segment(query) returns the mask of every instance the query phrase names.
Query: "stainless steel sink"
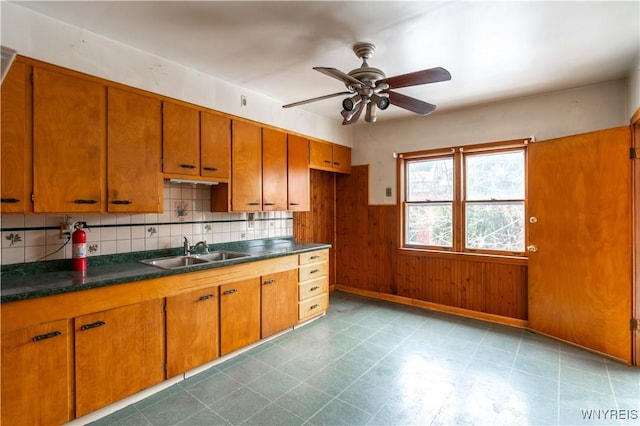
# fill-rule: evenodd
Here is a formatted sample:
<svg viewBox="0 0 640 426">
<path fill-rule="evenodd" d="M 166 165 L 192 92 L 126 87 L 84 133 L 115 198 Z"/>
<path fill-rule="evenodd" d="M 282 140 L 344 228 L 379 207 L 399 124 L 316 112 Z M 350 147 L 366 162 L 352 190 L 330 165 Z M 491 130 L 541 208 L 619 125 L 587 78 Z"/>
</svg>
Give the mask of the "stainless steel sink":
<svg viewBox="0 0 640 426">
<path fill-rule="evenodd" d="M 169 270 L 216 262 L 251 256 L 248 254 L 221 250 L 199 255 L 195 255 L 177 256 L 140 260 L 140 262 L 149 265 L 162 269 Z"/>
</svg>

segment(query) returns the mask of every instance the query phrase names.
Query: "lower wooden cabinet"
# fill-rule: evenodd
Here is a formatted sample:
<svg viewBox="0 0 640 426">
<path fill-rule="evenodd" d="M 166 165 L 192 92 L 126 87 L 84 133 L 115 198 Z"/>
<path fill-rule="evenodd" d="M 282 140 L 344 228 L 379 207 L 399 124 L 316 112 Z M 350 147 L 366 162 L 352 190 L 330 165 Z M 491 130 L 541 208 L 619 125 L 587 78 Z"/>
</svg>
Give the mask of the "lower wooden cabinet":
<svg viewBox="0 0 640 426">
<path fill-rule="evenodd" d="M 265 338 L 291 327 L 297 323 L 297 304 L 298 270 L 291 270 L 264 276 L 261 281 L 261 337 Z"/>
<path fill-rule="evenodd" d="M 105 311 L 81 316 L 74 318 L 75 344 L 76 415 L 81 416 L 163 381 L 165 376 L 164 371 L 165 358 L 164 299 L 156 299 Z"/>
<path fill-rule="evenodd" d="M 166 303 L 167 353 L 167 378 L 173 377 L 218 358 L 219 354 L 219 308 L 218 287 L 216 286 L 167 297 Z"/>
<path fill-rule="evenodd" d="M 299 255 L 299 261 L 298 278 L 299 282 L 298 291 L 298 318 L 299 322 L 303 322 L 326 312 L 328 308 L 328 250 L 321 250 L 312 252 L 304 253 Z"/>
<path fill-rule="evenodd" d="M 73 340 L 69 330 L 69 320 L 61 320 L 33 326 L 1 334 L 1 376 L 2 380 L 1 403 L 1 424 L 6 425 L 51 425 L 67 423 L 71 418 L 72 411 L 70 377 L 71 354 L 69 350 Z"/>
<path fill-rule="evenodd" d="M 253 278 L 220 286 L 220 351 L 222 356 L 255 342 L 260 339 L 260 322 L 261 318 L 260 309 L 260 288 L 261 284 L 259 278 Z"/>
</svg>

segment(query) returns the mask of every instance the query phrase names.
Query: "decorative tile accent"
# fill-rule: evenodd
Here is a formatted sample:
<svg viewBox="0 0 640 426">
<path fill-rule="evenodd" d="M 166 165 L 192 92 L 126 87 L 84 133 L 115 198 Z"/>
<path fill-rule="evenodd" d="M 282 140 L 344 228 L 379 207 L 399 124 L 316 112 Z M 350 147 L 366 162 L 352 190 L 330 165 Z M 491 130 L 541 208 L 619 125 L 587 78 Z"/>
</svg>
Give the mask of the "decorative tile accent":
<svg viewBox="0 0 640 426">
<path fill-rule="evenodd" d="M 5 239 L 9 241 L 9 247 L 14 247 L 18 243 L 22 241 L 22 236 L 18 233 L 11 233 L 7 235 L 6 234 Z"/>
<path fill-rule="evenodd" d="M 147 230 L 149 237 L 153 237 L 158 232 L 156 227 L 149 227 Z"/>
</svg>

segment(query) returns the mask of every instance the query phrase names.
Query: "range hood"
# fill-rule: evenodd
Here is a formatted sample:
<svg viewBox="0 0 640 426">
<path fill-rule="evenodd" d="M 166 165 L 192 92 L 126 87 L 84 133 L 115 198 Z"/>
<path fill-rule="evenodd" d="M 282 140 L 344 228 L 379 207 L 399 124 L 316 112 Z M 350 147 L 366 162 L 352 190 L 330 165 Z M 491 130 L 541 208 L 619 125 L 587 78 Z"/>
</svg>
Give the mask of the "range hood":
<svg viewBox="0 0 640 426">
<path fill-rule="evenodd" d="M 174 178 L 168 178 L 170 179 L 165 179 L 166 182 L 174 183 L 187 184 L 191 184 L 195 185 L 197 184 L 211 186 L 220 184 L 218 183 L 220 182 L 210 181 L 193 180 Z"/>
</svg>

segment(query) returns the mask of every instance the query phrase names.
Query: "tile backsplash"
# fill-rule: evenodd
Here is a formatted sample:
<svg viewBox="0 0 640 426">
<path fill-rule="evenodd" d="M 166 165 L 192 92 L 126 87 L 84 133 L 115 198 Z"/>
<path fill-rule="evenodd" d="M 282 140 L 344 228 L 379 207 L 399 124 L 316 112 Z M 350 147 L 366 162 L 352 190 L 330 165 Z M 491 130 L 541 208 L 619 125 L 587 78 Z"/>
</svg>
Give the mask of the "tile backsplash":
<svg viewBox="0 0 640 426">
<path fill-rule="evenodd" d="M 204 240 L 210 243 L 216 243 L 276 237 L 293 235 L 293 214 L 289 212 L 256 212 L 252 221 L 248 213 L 213 213 L 209 211 L 210 199 L 209 187 L 200 185 L 164 183 L 164 212 L 160 214 L 29 214 L 2 214 L 0 219 L 1 249 L 1 265 L 49 260 L 71 258 L 71 242 L 65 244 L 66 238 L 60 239 L 60 223 L 67 219 L 71 222 L 87 222 L 87 246 L 88 256 L 92 256 L 169 248 L 182 247 L 183 237 L 187 237 L 191 245 Z"/>
</svg>

